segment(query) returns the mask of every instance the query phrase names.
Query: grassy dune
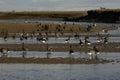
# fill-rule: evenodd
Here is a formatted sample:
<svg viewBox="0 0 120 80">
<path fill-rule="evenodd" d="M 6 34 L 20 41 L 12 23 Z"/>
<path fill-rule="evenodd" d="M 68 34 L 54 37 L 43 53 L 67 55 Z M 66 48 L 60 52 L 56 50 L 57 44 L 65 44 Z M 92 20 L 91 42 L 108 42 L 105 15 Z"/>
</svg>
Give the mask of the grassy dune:
<svg viewBox="0 0 120 80">
<path fill-rule="evenodd" d="M 87 15 L 87 11 L 34 11 L 28 12 L 30 11 L 27 11 L 23 12 L 0 12 L 0 19 L 17 19 L 15 18 L 20 19 L 40 19 L 45 20 L 43 19 L 48 20 L 66 20 L 67 18 L 71 18 L 79 16 L 83 16 Z"/>
</svg>

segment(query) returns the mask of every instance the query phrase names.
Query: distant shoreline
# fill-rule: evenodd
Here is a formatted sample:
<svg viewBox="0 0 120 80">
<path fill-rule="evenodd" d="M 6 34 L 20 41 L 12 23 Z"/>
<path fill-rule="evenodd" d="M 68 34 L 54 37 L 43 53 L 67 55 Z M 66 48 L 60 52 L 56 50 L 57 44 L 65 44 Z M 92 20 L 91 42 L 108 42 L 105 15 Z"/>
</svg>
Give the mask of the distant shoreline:
<svg viewBox="0 0 120 80">
<path fill-rule="evenodd" d="M 29 11 L 17 12 L 13 11 L 9 12 L 0 12 L 0 17 L 1 21 L 3 19 L 7 20 L 8 19 L 31 19 L 46 20 L 52 20 L 63 21 L 67 21 L 82 22 L 99 22 L 114 23 L 120 23 L 120 18 L 119 20 L 120 14 L 120 9 L 105 9 L 103 10 L 99 9 L 101 10 L 97 10 L 81 11 Z"/>
</svg>

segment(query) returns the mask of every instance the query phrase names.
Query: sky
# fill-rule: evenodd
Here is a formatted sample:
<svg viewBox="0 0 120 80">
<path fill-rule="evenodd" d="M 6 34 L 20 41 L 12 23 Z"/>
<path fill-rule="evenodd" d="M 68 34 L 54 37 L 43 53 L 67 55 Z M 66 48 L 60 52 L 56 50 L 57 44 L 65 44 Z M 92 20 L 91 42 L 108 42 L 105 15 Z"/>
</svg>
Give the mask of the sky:
<svg viewBox="0 0 120 80">
<path fill-rule="evenodd" d="M 120 0 L 0 0 L 0 11 L 13 11 L 11 10 L 20 11 L 75 11 L 84 10 L 99 9 L 101 7 L 103 7 L 113 9 L 120 8 Z"/>
</svg>

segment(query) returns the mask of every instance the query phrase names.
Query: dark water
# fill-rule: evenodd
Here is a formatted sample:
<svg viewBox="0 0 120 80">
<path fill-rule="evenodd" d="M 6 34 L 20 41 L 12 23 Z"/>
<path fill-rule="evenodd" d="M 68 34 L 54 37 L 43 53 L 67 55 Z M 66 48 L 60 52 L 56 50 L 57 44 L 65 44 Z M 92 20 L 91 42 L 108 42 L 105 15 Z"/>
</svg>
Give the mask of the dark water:
<svg viewBox="0 0 120 80">
<path fill-rule="evenodd" d="M 68 64 L 0 64 L 0 80 L 119 80 L 120 78 L 120 63 L 110 63 L 108 64 L 76 64 L 72 65 Z"/>
</svg>

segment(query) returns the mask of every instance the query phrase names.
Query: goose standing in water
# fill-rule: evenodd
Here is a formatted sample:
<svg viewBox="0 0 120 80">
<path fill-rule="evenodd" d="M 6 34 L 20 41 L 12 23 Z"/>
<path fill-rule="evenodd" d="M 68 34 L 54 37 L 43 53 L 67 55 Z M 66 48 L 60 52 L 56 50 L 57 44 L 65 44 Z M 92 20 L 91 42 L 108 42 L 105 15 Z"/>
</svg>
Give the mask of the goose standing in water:
<svg viewBox="0 0 120 80">
<path fill-rule="evenodd" d="M 85 37 L 84 42 L 86 43 L 84 44 L 91 45 L 91 42 L 87 39 L 89 39 L 89 37 Z"/>
<path fill-rule="evenodd" d="M 93 26 L 96 27 L 97 25 L 98 24 L 94 23 Z"/>
<path fill-rule="evenodd" d="M 101 35 L 98 31 L 97 35 L 98 37 L 97 41 L 98 43 L 102 43 L 103 41 L 103 36 L 101 36 Z"/>
<path fill-rule="evenodd" d="M 27 54 L 28 48 L 25 48 L 25 46 L 23 42 L 22 45 L 22 49 L 23 53 L 22 54 L 22 58 L 25 58 Z"/>
<path fill-rule="evenodd" d="M 81 45 L 83 45 L 83 43 L 81 39 L 79 41 L 80 46 Z"/>
<path fill-rule="evenodd" d="M 40 42 L 45 43 L 46 41 L 46 39 L 42 38 L 41 37 Z"/>
<path fill-rule="evenodd" d="M 69 52 L 70 58 L 73 58 L 74 53 L 74 49 L 73 51 L 72 46 L 70 46 L 70 48 Z"/>
<path fill-rule="evenodd" d="M 4 39 L 4 41 L 7 41 L 7 36 L 5 34 Z"/>
<path fill-rule="evenodd" d="M 69 43 L 70 39 L 65 39 L 65 43 Z"/>
<path fill-rule="evenodd" d="M 74 35 L 75 39 L 79 39 L 79 34 L 77 33 Z"/>
<path fill-rule="evenodd" d="M 104 40 L 104 44 L 108 44 L 108 37 L 105 37 Z"/>
<path fill-rule="evenodd" d="M 50 58 L 51 54 L 51 53 L 53 49 L 50 45 L 50 48 L 47 44 L 47 51 L 48 51 L 46 55 L 47 55 L 47 58 Z"/>
<path fill-rule="evenodd" d="M 69 43 L 70 39 L 70 35 L 66 40 L 65 38 L 65 43 Z"/>
<path fill-rule="evenodd" d="M 7 57 L 8 53 L 9 53 L 8 49 L 4 48 L 1 48 L 0 51 L 2 55 L 2 57 Z"/>
<path fill-rule="evenodd" d="M 12 39 L 15 40 L 16 36 L 16 32 L 14 35 L 13 33 Z"/>
<path fill-rule="evenodd" d="M 8 37 L 8 32 L 7 30 L 4 34 L 4 41 L 7 41 Z"/>
<path fill-rule="evenodd" d="M 94 59 L 92 58 L 98 59 L 99 50 L 95 47 L 97 46 L 94 46 L 93 49 L 88 52 L 88 54 L 90 57 L 90 59 Z"/>
<path fill-rule="evenodd" d="M 99 43 L 103 42 L 103 37 L 98 37 L 97 42 Z"/>
<path fill-rule="evenodd" d="M 37 41 L 41 41 L 39 42 L 44 43 L 47 41 L 46 39 L 37 37 Z"/>
</svg>

